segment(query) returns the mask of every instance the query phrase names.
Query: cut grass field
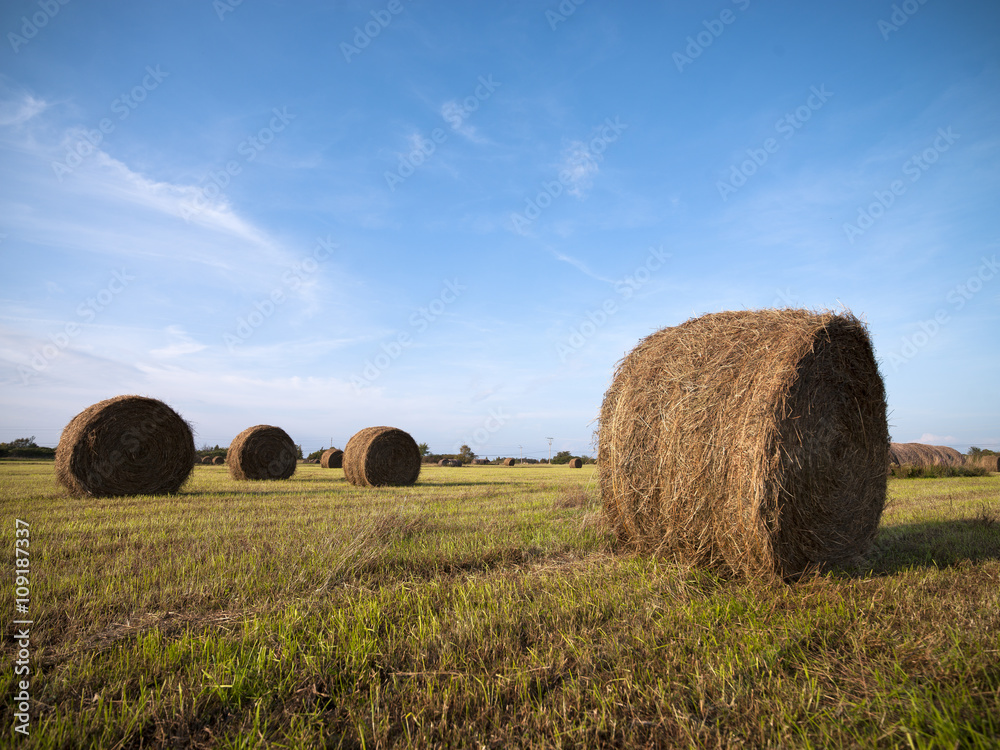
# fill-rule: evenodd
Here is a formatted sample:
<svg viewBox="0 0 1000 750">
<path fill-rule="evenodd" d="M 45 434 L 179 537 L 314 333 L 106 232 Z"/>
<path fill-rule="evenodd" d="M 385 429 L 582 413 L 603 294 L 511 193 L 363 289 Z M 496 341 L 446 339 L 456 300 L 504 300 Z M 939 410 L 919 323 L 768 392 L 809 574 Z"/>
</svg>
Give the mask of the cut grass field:
<svg viewBox="0 0 1000 750">
<path fill-rule="evenodd" d="M 364 490 L 345 483 L 341 470 L 302 464 L 288 482 L 234 482 L 223 467 L 199 466 L 178 496 L 74 500 L 55 487 L 52 462 L 0 461 L 3 548 L 8 562 L 14 559 L 15 517 L 30 523 L 32 714 L 28 747 L 602 747 L 835 747 L 998 748 L 1000 739 L 1000 476 L 889 481 L 889 504 L 867 570 L 819 575 L 792 586 L 729 580 L 660 560 L 615 554 L 602 522 L 593 466 L 423 468 L 417 486 Z M 0 595 L 4 618 L 3 743 L 14 744 L 13 719 L 14 585 L 10 576 Z"/>
</svg>

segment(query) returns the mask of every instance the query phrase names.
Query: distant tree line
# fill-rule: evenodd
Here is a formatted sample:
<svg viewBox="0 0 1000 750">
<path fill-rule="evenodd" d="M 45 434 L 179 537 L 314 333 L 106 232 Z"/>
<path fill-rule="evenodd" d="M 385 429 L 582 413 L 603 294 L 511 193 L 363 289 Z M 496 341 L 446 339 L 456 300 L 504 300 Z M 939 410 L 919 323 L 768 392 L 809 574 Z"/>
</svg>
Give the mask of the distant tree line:
<svg viewBox="0 0 1000 750">
<path fill-rule="evenodd" d="M 55 449 L 53 448 L 38 446 L 35 442 L 35 436 L 25 438 L 19 438 L 13 441 L 5 443 L 0 443 L 0 457 L 54 459 L 55 455 Z"/>
</svg>

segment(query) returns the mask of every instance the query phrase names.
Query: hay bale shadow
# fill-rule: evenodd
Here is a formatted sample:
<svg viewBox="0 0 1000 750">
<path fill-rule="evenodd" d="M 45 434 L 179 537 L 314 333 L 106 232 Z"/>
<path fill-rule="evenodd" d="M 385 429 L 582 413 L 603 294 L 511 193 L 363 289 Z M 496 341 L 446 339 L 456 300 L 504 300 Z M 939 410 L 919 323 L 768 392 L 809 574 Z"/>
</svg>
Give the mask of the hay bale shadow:
<svg viewBox="0 0 1000 750">
<path fill-rule="evenodd" d="M 891 575 L 912 568 L 947 568 L 966 562 L 974 563 L 1000 559 L 1000 511 L 984 508 L 970 518 L 926 521 L 881 528 L 865 565 L 855 572 L 865 575 Z"/>
</svg>

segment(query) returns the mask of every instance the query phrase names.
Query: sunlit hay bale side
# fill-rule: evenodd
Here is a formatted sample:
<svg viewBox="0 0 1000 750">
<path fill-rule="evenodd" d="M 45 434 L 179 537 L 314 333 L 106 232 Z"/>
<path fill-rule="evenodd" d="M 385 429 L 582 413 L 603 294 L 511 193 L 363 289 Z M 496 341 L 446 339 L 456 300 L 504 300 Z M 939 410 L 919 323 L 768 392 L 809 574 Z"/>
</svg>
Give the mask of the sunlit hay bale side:
<svg viewBox="0 0 1000 750">
<path fill-rule="evenodd" d="M 377 426 L 363 429 L 350 438 L 344 450 L 343 464 L 344 474 L 348 481 L 357 486 L 404 486 L 414 484 L 419 476 L 421 465 L 420 451 L 412 436 L 403 430 L 386 426 Z"/>
<path fill-rule="evenodd" d="M 609 524 L 624 547 L 664 555 L 733 574 L 793 577 L 811 568 L 858 563 L 873 541 L 885 501 L 889 441 L 884 387 L 865 325 L 852 315 L 786 309 L 713 313 L 645 337 L 619 364 L 601 408 L 598 463 L 603 506 Z"/>
<path fill-rule="evenodd" d="M 177 492 L 192 471 L 195 461 L 194 434 L 181 416 L 161 400 L 133 395 L 122 395 L 92 405 L 75 416 L 63 430 L 56 452 L 55 465 L 57 482 L 75 496 L 98 496 L 151 495 Z"/>
<path fill-rule="evenodd" d="M 254 480 L 287 479 L 293 475 L 296 469 L 297 448 L 289 435 L 281 428 L 268 425 L 256 425 L 241 432 L 230 444 L 225 461 L 228 466 L 230 476 L 237 480 Z"/>
<path fill-rule="evenodd" d="M 513 458 L 505 458 L 502 465 L 510 467 L 515 466 L 516 462 L 517 461 Z"/>
<path fill-rule="evenodd" d="M 223 465 L 226 463 L 226 459 L 221 456 L 216 456 L 210 461 L 214 465 Z"/>
<path fill-rule="evenodd" d="M 976 458 L 970 460 L 966 463 L 971 466 L 983 468 L 991 472 L 996 472 L 1000 471 L 1000 456 L 996 455 L 980 455 Z"/>
<path fill-rule="evenodd" d="M 582 468 L 583 464 L 582 460 L 579 458 L 572 458 L 568 463 L 569 467 L 576 469 Z"/>
<path fill-rule="evenodd" d="M 343 450 L 332 448 L 325 451 L 321 456 L 319 462 L 322 468 L 342 468 L 343 464 Z"/>
</svg>

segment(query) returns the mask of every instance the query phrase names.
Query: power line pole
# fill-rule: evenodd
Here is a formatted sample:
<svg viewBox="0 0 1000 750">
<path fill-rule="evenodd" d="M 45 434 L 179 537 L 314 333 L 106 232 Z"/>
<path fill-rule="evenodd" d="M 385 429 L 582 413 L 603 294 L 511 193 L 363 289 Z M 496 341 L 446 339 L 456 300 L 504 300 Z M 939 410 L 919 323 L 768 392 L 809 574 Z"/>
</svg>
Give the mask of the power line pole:
<svg viewBox="0 0 1000 750">
<path fill-rule="evenodd" d="M 549 437 L 545 438 L 547 439 L 549 447 L 549 456 L 548 461 L 550 465 L 551 463 L 551 453 L 552 443 L 554 439 L 555 438 Z"/>
</svg>

